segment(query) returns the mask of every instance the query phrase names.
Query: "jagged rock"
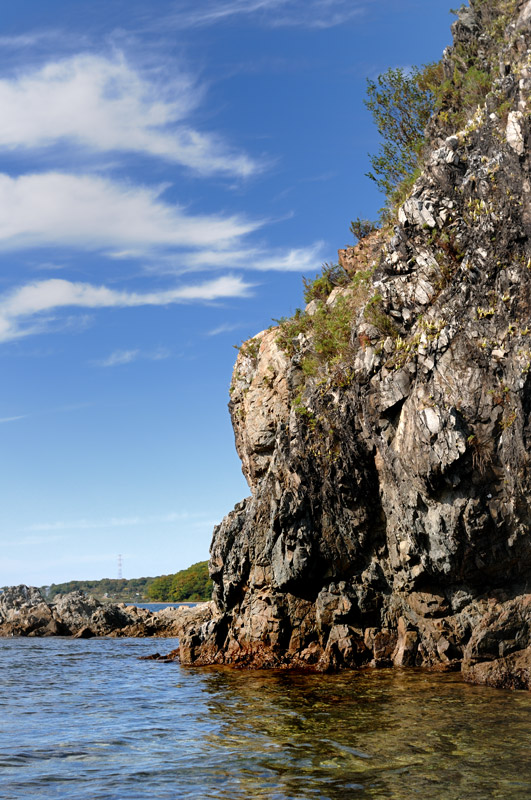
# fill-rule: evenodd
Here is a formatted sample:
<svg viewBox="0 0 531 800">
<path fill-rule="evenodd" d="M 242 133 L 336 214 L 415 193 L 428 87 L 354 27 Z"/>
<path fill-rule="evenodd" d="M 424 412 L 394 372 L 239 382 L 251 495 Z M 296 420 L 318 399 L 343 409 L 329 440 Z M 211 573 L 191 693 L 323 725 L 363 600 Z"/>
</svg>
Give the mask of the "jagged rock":
<svg viewBox="0 0 531 800">
<path fill-rule="evenodd" d="M 50 609 L 39 590 L 34 587 L 28 587 L 24 585 L 9 587 L 0 595 L 0 635 L 44 636 L 57 634 L 59 629 Z"/>
<path fill-rule="evenodd" d="M 183 606 L 168 608 L 155 612 L 123 604 L 104 604 L 78 590 L 59 597 L 48 605 L 38 589 L 22 585 L 8 588 L 0 595 L 0 636 L 38 636 L 71 635 L 77 638 L 90 638 L 95 636 L 180 637 L 189 626 L 205 623 L 212 618 L 213 605 L 210 601 L 193 607 Z"/>
<path fill-rule="evenodd" d="M 190 628 L 181 639 L 182 662 L 329 668 L 392 664 L 456 670 L 464 661 L 466 677 L 499 685 L 525 685 L 529 607 L 521 597 L 531 575 L 531 422 L 531 158 L 527 124 L 530 102 L 531 1 L 503 4 L 473 0 L 452 26 L 456 49 L 446 49 L 442 69 L 449 82 L 467 54 L 492 84 L 471 106 L 442 108 L 429 123 L 423 170 L 401 208 L 393 232 L 381 231 L 338 253 L 345 271 L 372 275 L 368 286 L 358 279 L 338 292 L 352 308 L 350 349 L 327 361 L 314 346 L 313 316 L 284 350 L 275 329 L 258 335 L 259 348 L 240 352 L 232 382 L 230 407 L 239 457 L 252 494 L 214 530 L 210 562 L 215 604 L 213 618 Z M 509 603 L 516 628 L 492 618 L 492 604 Z M 305 369 L 307 354 L 313 355 L 314 370 Z"/>
<path fill-rule="evenodd" d="M 159 632 L 162 631 L 165 637 L 173 637 L 180 638 L 187 629 L 193 625 L 203 624 L 207 622 L 212 618 L 213 610 L 213 604 L 211 601 L 202 603 L 192 607 L 188 606 L 168 607 L 153 614 L 153 621 L 154 629 Z"/>
<path fill-rule="evenodd" d="M 376 230 L 370 233 L 359 241 L 357 245 L 338 250 L 338 264 L 348 273 L 352 275 L 361 270 L 365 270 L 374 264 L 375 259 L 380 256 L 381 243 L 380 232 Z"/>
<path fill-rule="evenodd" d="M 50 606 L 55 619 L 59 624 L 63 625 L 66 633 L 74 634 L 81 630 L 90 628 L 90 624 L 93 616 L 97 610 L 101 609 L 101 604 L 98 600 L 91 596 L 86 596 L 82 591 L 74 591 L 65 595 L 59 596 L 57 600 Z"/>
</svg>

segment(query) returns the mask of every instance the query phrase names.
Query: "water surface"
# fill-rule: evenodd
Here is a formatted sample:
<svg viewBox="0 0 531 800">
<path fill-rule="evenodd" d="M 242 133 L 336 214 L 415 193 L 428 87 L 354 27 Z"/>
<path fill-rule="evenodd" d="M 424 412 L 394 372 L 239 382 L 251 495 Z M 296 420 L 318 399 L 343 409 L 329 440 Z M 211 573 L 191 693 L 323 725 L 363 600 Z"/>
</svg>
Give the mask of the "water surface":
<svg viewBox="0 0 531 800">
<path fill-rule="evenodd" d="M 457 676 L 419 672 L 373 671 L 322 676 L 273 672 L 183 668 L 178 665 L 136 660 L 138 656 L 159 650 L 165 653 L 178 644 L 175 640 L 51 639 L 0 639 L 0 800 L 147 800 L 152 797 L 167 800 L 215 798 L 222 800 L 348 800 L 408 800 L 415 797 L 432 800 L 528 800 L 531 796 L 531 697 L 526 693 L 514 693 L 464 685 Z"/>
</svg>

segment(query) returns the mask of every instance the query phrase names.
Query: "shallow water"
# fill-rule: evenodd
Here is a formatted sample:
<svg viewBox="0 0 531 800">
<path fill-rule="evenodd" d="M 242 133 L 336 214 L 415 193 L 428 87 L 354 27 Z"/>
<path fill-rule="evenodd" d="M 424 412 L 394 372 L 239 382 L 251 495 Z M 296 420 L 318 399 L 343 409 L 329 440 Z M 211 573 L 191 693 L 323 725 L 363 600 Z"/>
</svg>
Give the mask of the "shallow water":
<svg viewBox="0 0 531 800">
<path fill-rule="evenodd" d="M 165 653 L 177 645 L 175 640 L 54 639 L 0 639 L 0 800 L 60 799 L 77 800 L 217 799 L 318 800 L 404 800 L 416 797 L 431 800 L 528 800 L 531 796 L 531 695 L 463 685 L 456 675 L 385 671 L 351 672 L 330 676 L 188 668 L 136 659 L 157 649 Z"/>
</svg>

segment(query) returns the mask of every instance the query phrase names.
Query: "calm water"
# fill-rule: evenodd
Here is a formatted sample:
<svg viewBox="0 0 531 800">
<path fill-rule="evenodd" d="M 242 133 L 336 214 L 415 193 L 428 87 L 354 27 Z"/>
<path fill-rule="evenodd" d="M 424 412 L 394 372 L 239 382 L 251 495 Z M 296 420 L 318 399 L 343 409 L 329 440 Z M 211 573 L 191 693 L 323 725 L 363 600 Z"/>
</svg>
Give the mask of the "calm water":
<svg viewBox="0 0 531 800">
<path fill-rule="evenodd" d="M 187 668 L 136 659 L 157 649 L 165 653 L 177 645 L 175 640 L 54 639 L 0 639 L 0 800 L 66 799 L 71 800 L 173 800 L 217 798 L 228 800 L 330 799 L 433 800 L 528 800 L 531 796 L 531 695 L 512 693 L 462 685 L 456 677 L 407 672 L 375 671 L 325 676 Z"/>
</svg>

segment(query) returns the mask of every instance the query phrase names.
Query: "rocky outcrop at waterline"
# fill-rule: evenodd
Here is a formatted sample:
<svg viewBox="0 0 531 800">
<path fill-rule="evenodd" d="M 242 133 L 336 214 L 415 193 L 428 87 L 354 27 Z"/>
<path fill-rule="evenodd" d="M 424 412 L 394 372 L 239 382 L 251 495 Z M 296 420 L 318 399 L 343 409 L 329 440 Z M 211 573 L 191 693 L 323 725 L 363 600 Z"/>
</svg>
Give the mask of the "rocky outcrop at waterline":
<svg viewBox="0 0 531 800">
<path fill-rule="evenodd" d="M 98 600 L 79 591 L 58 596 L 48 604 L 38 588 L 22 585 L 7 588 L 0 595 L 0 636 L 28 636 L 32 637 L 55 636 L 73 636 L 79 638 L 89 638 L 99 636 L 124 637 L 180 637 L 192 623 L 200 624 L 210 620 L 212 613 L 212 603 L 203 603 L 193 607 L 183 606 L 166 608 L 156 612 L 124 604 L 102 604 Z"/>
<path fill-rule="evenodd" d="M 422 171 L 391 224 L 357 247 L 340 252 L 349 281 L 324 297 L 313 299 L 302 314 L 254 337 L 240 349 L 232 381 L 230 408 L 239 456 L 252 493 L 215 529 L 209 567 L 214 583 L 215 618 L 188 630 L 181 639 L 181 660 L 186 663 L 331 668 L 392 665 L 460 669 L 469 680 L 520 688 L 529 685 L 530 665 L 531 471 L 531 1 L 474 0 L 453 25 L 454 45 L 444 53 L 440 107 L 429 126 Z"/>
</svg>

